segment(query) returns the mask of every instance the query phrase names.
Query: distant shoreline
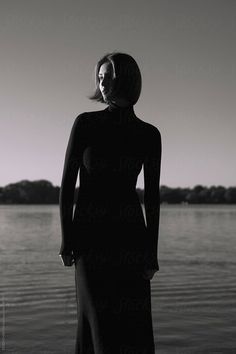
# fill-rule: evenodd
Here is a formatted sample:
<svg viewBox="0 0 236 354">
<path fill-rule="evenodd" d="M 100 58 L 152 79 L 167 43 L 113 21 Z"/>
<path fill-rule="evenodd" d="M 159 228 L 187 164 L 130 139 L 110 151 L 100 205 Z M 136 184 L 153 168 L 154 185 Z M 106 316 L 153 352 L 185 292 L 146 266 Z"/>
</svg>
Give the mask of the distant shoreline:
<svg viewBox="0 0 236 354">
<path fill-rule="evenodd" d="M 59 203 L 60 186 L 55 186 L 48 180 L 41 179 L 32 181 L 26 180 L 22 180 L 15 183 L 11 183 L 3 187 L 0 187 L 0 205 L 8 205 L 15 204 L 20 205 L 35 204 L 58 205 Z M 236 204 L 236 186 L 228 187 L 228 188 L 221 186 L 213 186 L 209 187 L 198 185 L 192 188 L 172 188 L 161 184 L 160 189 L 160 203 L 163 204 Z M 144 190 L 140 188 L 136 188 L 137 193 L 141 203 L 144 204 Z M 76 189 L 74 202 L 76 202 L 79 186 Z"/>
</svg>

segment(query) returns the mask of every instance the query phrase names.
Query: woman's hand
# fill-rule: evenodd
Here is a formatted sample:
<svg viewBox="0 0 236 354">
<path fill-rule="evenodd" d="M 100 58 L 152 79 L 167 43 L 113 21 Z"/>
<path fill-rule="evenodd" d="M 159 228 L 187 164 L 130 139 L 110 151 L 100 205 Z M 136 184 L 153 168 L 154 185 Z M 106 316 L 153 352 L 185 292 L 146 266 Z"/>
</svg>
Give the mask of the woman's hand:
<svg viewBox="0 0 236 354">
<path fill-rule="evenodd" d="M 156 272 L 159 270 L 157 269 L 146 269 L 143 273 L 143 275 L 142 273 L 144 279 L 149 280 L 151 280 Z"/>
<path fill-rule="evenodd" d="M 62 262 L 64 266 L 72 266 L 75 262 L 74 258 L 72 254 L 72 253 L 70 254 L 59 254 L 59 255 L 61 258 Z"/>
</svg>

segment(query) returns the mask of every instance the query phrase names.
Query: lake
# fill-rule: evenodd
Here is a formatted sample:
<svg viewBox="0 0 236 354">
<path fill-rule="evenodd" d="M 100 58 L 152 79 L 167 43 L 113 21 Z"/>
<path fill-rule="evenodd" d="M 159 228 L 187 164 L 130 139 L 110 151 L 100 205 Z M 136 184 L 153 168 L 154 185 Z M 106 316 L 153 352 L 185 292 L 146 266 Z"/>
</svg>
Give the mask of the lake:
<svg viewBox="0 0 236 354">
<path fill-rule="evenodd" d="M 161 212 L 159 242 L 159 261 L 160 269 L 151 281 L 153 326 L 157 354 L 188 353 L 236 353 L 236 205 L 161 205 Z M 0 341 L 0 351 L 13 354 L 20 353 L 24 354 L 41 353 L 69 354 L 74 352 L 77 321 L 76 312 L 76 300 L 74 280 L 74 267 L 64 267 L 58 255 L 61 239 L 59 209 L 58 205 L 0 205 L 0 265 L 1 269 L 0 298 L 1 307 L 0 316 L 1 324 Z"/>
</svg>

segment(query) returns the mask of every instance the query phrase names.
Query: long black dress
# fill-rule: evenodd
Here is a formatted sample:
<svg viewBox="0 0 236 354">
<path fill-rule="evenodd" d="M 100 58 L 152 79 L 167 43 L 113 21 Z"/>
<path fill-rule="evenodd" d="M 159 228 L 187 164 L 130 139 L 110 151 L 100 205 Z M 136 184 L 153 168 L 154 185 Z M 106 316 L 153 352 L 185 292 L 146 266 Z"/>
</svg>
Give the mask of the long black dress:
<svg viewBox="0 0 236 354">
<path fill-rule="evenodd" d="M 159 185 L 161 154 L 161 136 L 159 130 L 151 124 L 143 121 L 136 116 L 132 106 L 122 107 L 110 104 L 105 110 L 81 113 L 74 121 L 66 153 L 60 195 L 60 209 L 62 232 L 62 243 L 60 252 L 65 254 L 73 250 L 75 257 L 75 277 L 78 317 L 78 324 L 75 354 L 155 354 L 151 307 L 151 294 L 150 281 L 143 277 L 144 269 L 159 269 L 157 254 L 159 219 Z M 144 178 L 145 188 L 144 201 L 147 227 L 136 190 L 136 183 L 143 164 L 144 168 Z M 78 170 L 80 178 L 79 190 L 73 217 L 73 205 L 74 191 Z"/>
</svg>

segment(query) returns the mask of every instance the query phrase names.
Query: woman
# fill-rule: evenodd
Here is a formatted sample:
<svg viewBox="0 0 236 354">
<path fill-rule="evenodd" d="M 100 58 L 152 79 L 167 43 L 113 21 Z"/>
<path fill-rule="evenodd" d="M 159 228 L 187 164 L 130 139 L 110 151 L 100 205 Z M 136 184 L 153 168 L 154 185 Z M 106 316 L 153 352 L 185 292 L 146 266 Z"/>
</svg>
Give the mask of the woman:
<svg viewBox="0 0 236 354">
<path fill-rule="evenodd" d="M 161 159 L 161 134 L 155 126 L 140 119 L 135 115 L 133 107 L 139 98 L 141 90 L 141 73 L 135 60 L 128 54 L 114 52 L 105 55 L 97 64 L 95 70 L 96 91 L 90 98 L 108 105 L 104 110 L 81 113 L 75 120 L 71 132 L 66 152 L 60 194 L 60 211 L 62 234 L 62 241 L 60 255 L 65 266 L 75 265 L 75 277 L 78 317 L 77 339 L 75 353 L 114 354 L 155 354 L 151 309 L 151 291 L 150 282 L 155 272 L 159 270 L 157 252 L 160 213 L 159 186 Z M 136 182 L 143 165 L 144 171 L 144 203 L 146 218 L 146 226 L 136 189 Z M 73 216 L 74 194 L 78 170 L 80 170 L 80 185 Z"/>
</svg>

